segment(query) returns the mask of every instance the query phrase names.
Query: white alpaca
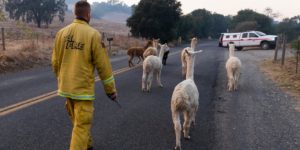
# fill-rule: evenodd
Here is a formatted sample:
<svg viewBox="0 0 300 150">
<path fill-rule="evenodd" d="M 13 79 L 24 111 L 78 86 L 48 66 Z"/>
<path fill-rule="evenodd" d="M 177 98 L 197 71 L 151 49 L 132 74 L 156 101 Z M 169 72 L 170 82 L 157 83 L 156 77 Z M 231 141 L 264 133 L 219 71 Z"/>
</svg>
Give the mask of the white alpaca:
<svg viewBox="0 0 300 150">
<path fill-rule="evenodd" d="M 186 76 L 187 68 L 187 59 L 186 61 L 187 53 L 185 52 L 186 50 L 190 51 L 194 51 L 196 47 L 198 41 L 197 38 L 193 37 L 195 38 L 192 38 L 191 43 L 191 47 L 187 47 L 182 50 L 181 55 L 182 71 L 182 77 L 184 78 Z"/>
<path fill-rule="evenodd" d="M 166 43 L 162 45 L 160 45 L 160 51 L 159 56 L 152 56 L 154 55 L 149 56 L 144 60 L 143 64 L 143 68 L 142 85 L 142 91 L 146 91 L 150 92 L 150 90 L 153 78 L 153 76 L 154 72 L 157 76 L 157 82 L 160 87 L 164 87 L 163 86 L 161 82 L 161 78 L 162 62 L 163 55 L 165 51 L 169 50 L 169 48 Z"/>
<path fill-rule="evenodd" d="M 242 65 L 240 59 L 234 56 L 234 52 L 235 48 L 234 44 L 229 44 L 229 57 L 226 63 L 226 67 L 227 73 L 228 83 L 227 88 L 228 86 L 228 91 L 237 90 L 238 88 L 238 82 L 240 74 L 241 66 Z"/>
<path fill-rule="evenodd" d="M 180 121 L 180 113 L 184 113 L 184 121 L 183 128 L 184 138 L 186 139 L 190 139 L 189 132 L 190 127 L 191 123 L 195 124 L 195 118 L 199 103 L 198 101 L 199 97 L 199 93 L 196 85 L 194 81 L 194 67 L 195 55 L 198 53 L 202 52 L 202 50 L 198 51 L 191 51 L 185 50 L 186 55 L 187 69 L 186 79 L 178 84 L 176 86 L 173 92 L 171 102 L 172 119 L 173 119 L 174 126 L 176 138 L 176 145 L 175 149 L 180 150 L 181 148 L 181 141 L 180 143 L 181 135 L 181 131 L 182 129 Z"/>
<path fill-rule="evenodd" d="M 153 42 L 153 46 L 149 47 L 144 51 L 143 56 L 144 59 L 148 56 L 152 55 L 157 56 L 158 50 L 157 51 L 159 43 L 159 39 L 154 39 L 152 40 Z"/>
</svg>

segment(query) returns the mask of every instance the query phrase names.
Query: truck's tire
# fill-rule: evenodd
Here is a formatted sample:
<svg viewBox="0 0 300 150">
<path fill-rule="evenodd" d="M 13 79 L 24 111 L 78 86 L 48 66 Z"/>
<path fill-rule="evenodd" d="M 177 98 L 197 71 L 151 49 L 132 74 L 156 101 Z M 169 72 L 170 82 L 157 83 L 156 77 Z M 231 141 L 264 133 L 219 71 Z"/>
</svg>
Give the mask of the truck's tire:
<svg viewBox="0 0 300 150">
<path fill-rule="evenodd" d="M 261 44 L 261 48 L 264 50 L 266 50 L 270 48 L 270 44 L 267 42 L 262 42 Z"/>
<path fill-rule="evenodd" d="M 236 47 L 237 51 L 241 51 L 243 48 L 244 47 Z"/>
</svg>

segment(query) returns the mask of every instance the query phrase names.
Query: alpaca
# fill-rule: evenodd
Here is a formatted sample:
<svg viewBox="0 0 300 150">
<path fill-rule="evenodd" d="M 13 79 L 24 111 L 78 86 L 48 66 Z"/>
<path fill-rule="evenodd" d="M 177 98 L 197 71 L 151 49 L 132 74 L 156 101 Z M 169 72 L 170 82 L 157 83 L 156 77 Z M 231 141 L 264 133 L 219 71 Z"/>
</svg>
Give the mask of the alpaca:
<svg viewBox="0 0 300 150">
<path fill-rule="evenodd" d="M 149 47 L 144 51 L 143 56 L 144 59 L 148 56 L 152 55 L 157 56 L 158 50 L 157 50 L 159 43 L 159 39 L 153 39 L 152 42 L 153 43 L 151 47 Z"/>
<path fill-rule="evenodd" d="M 225 65 L 227 72 L 228 84 L 227 86 L 229 91 L 237 90 L 238 88 L 238 82 L 240 74 L 241 66 L 242 66 L 241 62 L 239 58 L 234 56 L 234 51 L 235 47 L 234 44 L 229 44 L 229 57 L 226 63 L 226 67 Z"/>
<path fill-rule="evenodd" d="M 153 45 L 153 41 L 151 40 L 150 42 L 149 40 L 144 48 L 140 47 L 133 47 L 127 50 L 127 54 L 129 57 L 128 63 L 129 67 L 131 67 L 135 65 L 132 62 L 132 61 L 135 55 L 136 56 L 137 56 L 139 60 L 138 63 L 142 60 L 141 59 L 143 60 L 144 59 L 143 56 L 144 51 L 149 47 L 152 47 Z"/>
<path fill-rule="evenodd" d="M 199 51 L 185 50 L 186 55 L 187 69 L 186 79 L 175 86 L 172 96 L 171 103 L 172 119 L 174 124 L 174 128 L 176 137 L 176 145 L 174 149 L 179 150 L 181 149 L 181 141 L 180 143 L 181 135 L 181 131 L 182 129 L 180 121 L 180 113 L 183 113 L 184 117 L 183 131 L 185 140 L 186 139 L 190 139 L 189 132 L 190 126 L 192 122 L 194 126 L 195 124 L 195 118 L 199 103 L 198 98 L 199 100 L 199 93 L 196 85 L 194 81 L 194 67 L 195 55 L 198 53 L 202 52 L 202 50 Z"/>
<path fill-rule="evenodd" d="M 181 55 L 182 71 L 182 77 L 184 78 L 186 76 L 187 70 L 187 60 L 186 62 L 187 53 L 185 52 L 186 50 L 190 51 L 194 51 L 198 42 L 197 38 L 193 37 L 195 38 L 192 38 L 191 43 L 191 47 L 187 47 L 182 50 Z"/>
<path fill-rule="evenodd" d="M 143 63 L 143 68 L 142 85 L 142 91 L 145 91 L 150 92 L 151 84 L 152 84 L 153 74 L 155 73 L 157 77 L 157 82 L 160 87 L 164 87 L 163 86 L 161 82 L 161 77 L 162 63 L 162 59 L 164 52 L 165 51 L 169 50 L 169 48 L 166 43 L 162 45 L 160 45 L 160 51 L 159 56 L 155 56 L 151 55 L 146 58 L 145 59 Z"/>
</svg>

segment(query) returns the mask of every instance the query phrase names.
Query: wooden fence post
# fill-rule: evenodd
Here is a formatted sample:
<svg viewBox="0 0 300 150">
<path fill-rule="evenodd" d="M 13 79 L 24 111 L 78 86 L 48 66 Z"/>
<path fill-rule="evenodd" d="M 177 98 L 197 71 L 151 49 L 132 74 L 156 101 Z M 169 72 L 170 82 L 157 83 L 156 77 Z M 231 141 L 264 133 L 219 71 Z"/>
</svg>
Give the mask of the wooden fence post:
<svg viewBox="0 0 300 150">
<path fill-rule="evenodd" d="M 277 38 L 275 50 L 274 58 L 273 63 L 276 63 L 277 59 L 278 52 L 280 45 L 280 41 L 282 37 L 281 38 L 281 34 L 279 34 Z"/>
<path fill-rule="evenodd" d="M 2 34 L 2 42 L 3 50 L 5 50 L 5 33 L 4 35 L 5 31 L 4 33 L 4 28 L 1 28 Z"/>
<path fill-rule="evenodd" d="M 297 42 L 297 51 L 296 56 L 297 54 L 296 59 L 296 75 L 298 72 L 298 65 L 299 61 L 300 47 L 300 35 Z"/>
<path fill-rule="evenodd" d="M 285 57 L 286 47 L 286 40 L 287 42 L 286 38 L 286 34 L 284 34 L 283 39 L 283 45 L 282 56 L 282 60 L 281 65 L 283 66 L 285 61 Z"/>
</svg>

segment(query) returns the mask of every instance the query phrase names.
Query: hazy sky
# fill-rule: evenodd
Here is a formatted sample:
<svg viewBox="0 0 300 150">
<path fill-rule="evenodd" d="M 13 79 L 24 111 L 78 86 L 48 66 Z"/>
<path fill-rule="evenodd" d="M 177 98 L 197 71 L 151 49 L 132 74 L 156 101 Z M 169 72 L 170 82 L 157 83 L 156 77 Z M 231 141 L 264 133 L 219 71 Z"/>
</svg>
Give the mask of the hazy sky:
<svg viewBox="0 0 300 150">
<path fill-rule="evenodd" d="M 181 2 L 182 6 L 183 13 L 186 14 L 196 9 L 200 8 L 204 8 L 212 12 L 215 12 L 226 15 L 230 14 L 231 15 L 235 15 L 239 10 L 249 8 L 257 11 L 258 12 L 263 13 L 265 8 L 268 7 L 272 8 L 274 12 L 277 12 L 281 14 L 281 18 L 288 17 L 292 17 L 298 15 L 300 15 L 300 0 L 177 0 Z M 136 4 L 141 0 L 119 0 L 124 2 L 129 5 Z M 90 2 L 92 2 L 99 1 L 97 2 L 106 1 L 108 0 L 88 0 Z"/>
</svg>

